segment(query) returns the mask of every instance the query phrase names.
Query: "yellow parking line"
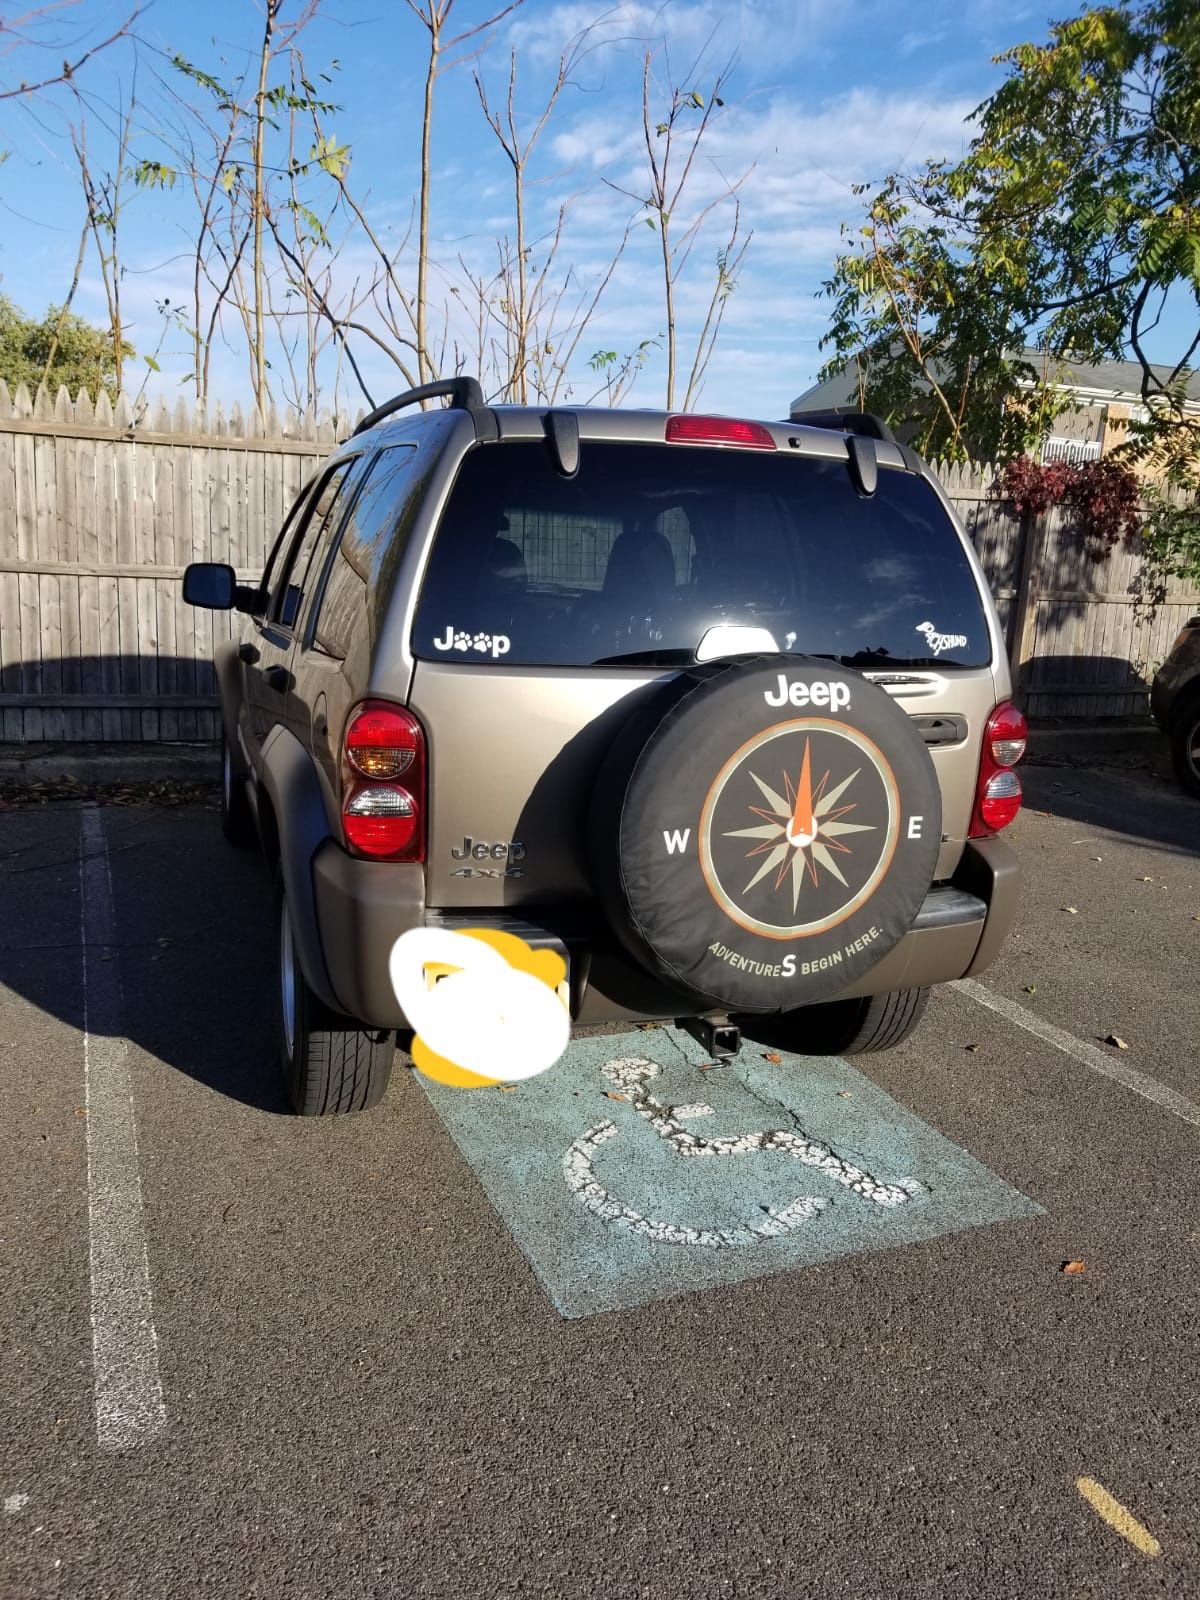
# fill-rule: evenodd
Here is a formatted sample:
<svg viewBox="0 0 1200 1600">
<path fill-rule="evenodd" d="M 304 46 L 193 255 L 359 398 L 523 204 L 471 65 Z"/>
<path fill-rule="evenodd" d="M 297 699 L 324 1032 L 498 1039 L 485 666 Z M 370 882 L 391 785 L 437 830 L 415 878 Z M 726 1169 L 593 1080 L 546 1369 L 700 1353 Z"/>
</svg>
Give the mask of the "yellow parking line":
<svg viewBox="0 0 1200 1600">
<path fill-rule="evenodd" d="M 1149 1531 L 1123 1506 L 1093 1478 L 1081 1477 L 1076 1480 L 1076 1488 L 1103 1520 L 1144 1555 L 1153 1558 L 1161 1554 L 1161 1546 Z"/>
</svg>

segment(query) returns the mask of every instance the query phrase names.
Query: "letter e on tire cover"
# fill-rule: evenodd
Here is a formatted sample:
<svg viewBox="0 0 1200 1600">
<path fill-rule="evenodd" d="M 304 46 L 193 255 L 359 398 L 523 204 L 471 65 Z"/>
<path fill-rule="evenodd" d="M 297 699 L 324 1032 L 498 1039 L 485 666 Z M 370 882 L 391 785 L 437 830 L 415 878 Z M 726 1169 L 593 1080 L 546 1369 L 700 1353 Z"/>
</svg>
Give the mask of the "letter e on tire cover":
<svg viewBox="0 0 1200 1600">
<path fill-rule="evenodd" d="M 928 751 L 908 716 L 879 688 L 853 671 L 813 658 L 773 655 L 696 666 L 648 690 L 606 754 L 595 788 L 588 825 L 594 886 L 616 935 L 640 964 L 707 1007 L 766 1014 L 788 1011 L 830 998 L 876 965 L 910 928 L 933 879 L 941 838 L 940 790 Z"/>
</svg>

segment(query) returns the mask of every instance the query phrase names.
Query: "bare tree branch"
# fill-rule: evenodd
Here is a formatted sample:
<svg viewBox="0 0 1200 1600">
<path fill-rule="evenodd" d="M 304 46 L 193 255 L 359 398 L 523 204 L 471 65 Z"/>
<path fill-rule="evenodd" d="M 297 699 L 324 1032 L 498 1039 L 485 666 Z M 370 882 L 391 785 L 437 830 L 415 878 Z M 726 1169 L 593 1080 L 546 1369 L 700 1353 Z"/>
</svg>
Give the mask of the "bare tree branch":
<svg viewBox="0 0 1200 1600">
<path fill-rule="evenodd" d="M 61 69 L 56 73 L 33 83 L 22 82 L 13 87 L 0 87 L 0 101 L 35 95 L 58 84 L 72 83 L 79 71 L 87 62 L 122 38 L 130 35 L 134 24 L 145 8 L 138 6 L 114 32 L 73 61 L 63 60 Z M 45 16 L 54 7 L 45 6 L 7 24 L 0 24 L 0 28 L 11 36 L 16 35 L 19 43 L 38 43 L 21 34 L 21 25 L 27 26 Z"/>
</svg>

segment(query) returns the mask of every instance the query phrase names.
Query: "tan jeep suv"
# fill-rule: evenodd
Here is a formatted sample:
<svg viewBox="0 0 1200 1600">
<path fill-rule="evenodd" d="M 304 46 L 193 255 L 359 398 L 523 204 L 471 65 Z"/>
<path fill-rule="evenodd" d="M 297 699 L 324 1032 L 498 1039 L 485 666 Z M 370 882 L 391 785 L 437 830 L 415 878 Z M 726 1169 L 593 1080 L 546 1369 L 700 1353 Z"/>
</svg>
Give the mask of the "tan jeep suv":
<svg viewBox="0 0 1200 1600">
<path fill-rule="evenodd" d="M 884 1049 L 912 1031 L 931 985 L 981 971 L 994 957 L 1015 913 L 1019 868 L 1001 834 L 1018 810 L 1025 723 L 1012 704 L 1003 635 L 977 559 L 935 477 L 870 416 L 800 416 L 783 423 L 650 411 L 489 406 L 471 378 L 413 390 L 373 412 L 304 488 L 257 586 L 239 586 L 228 566 L 190 567 L 184 592 L 193 603 L 244 612 L 243 634 L 216 657 L 224 717 L 224 830 L 235 842 L 259 841 L 277 875 L 279 1050 L 295 1109 L 316 1115 L 373 1105 L 385 1089 L 402 1016 L 387 973 L 392 944 L 410 927 L 496 927 L 565 956 L 574 1022 L 680 1018 L 726 1050 L 742 1028 L 809 1054 Z"/>
</svg>

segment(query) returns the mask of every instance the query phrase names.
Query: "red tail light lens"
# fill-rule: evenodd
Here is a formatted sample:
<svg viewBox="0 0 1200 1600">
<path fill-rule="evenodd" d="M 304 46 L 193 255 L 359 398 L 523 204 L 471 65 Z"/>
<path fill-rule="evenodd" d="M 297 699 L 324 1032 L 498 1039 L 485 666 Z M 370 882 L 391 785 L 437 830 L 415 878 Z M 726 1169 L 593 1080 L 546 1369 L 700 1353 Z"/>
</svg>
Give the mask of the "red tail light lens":
<svg viewBox="0 0 1200 1600">
<path fill-rule="evenodd" d="M 356 854 L 375 859 L 399 861 L 423 861 L 425 847 L 426 755 L 424 731 L 415 717 L 405 709 L 371 701 L 357 708 L 346 727 L 343 750 L 342 779 L 343 798 L 342 819 L 347 846 Z"/>
<path fill-rule="evenodd" d="M 732 445 L 748 448 L 776 450 L 775 441 L 767 428 L 759 423 L 719 417 L 692 415 L 674 415 L 667 420 L 665 437 L 667 442 L 680 442 Z"/>
<path fill-rule="evenodd" d="M 414 720 L 405 712 L 382 706 L 366 706 L 359 711 L 346 731 L 346 754 L 350 763 L 361 776 L 374 779 L 388 779 L 397 777 L 408 769 L 414 760 L 419 733 Z"/>
<path fill-rule="evenodd" d="M 1005 770 L 992 776 L 980 794 L 978 805 L 979 816 L 986 832 L 995 833 L 1010 825 L 1018 813 L 1022 802 L 1023 794 L 1020 779 L 1014 771 Z"/>
<path fill-rule="evenodd" d="M 997 706 L 989 718 L 985 729 L 975 807 L 969 837 L 976 838 L 992 835 L 1009 826 L 1018 814 L 1022 801 L 1022 788 L 1019 777 L 1012 769 L 1025 753 L 1027 737 L 1026 719 L 1016 706 L 1006 702 Z"/>
<path fill-rule="evenodd" d="M 988 724 L 986 736 L 992 759 L 998 767 L 1013 767 L 1025 754 L 1027 736 L 1027 725 L 1024 715 L 1011 703 L 1003 703 L 994 710 Z"/>
</svg>

